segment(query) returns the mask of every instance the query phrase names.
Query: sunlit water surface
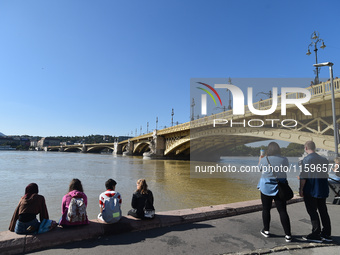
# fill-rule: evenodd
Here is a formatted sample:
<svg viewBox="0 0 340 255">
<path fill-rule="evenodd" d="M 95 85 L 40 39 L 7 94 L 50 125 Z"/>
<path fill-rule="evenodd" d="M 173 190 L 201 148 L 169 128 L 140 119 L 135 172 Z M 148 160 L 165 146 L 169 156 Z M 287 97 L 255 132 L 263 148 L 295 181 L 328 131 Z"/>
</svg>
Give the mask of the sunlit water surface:
<svg viewBox="0 0 340 255">
<path fill-rule="evenodd" d="M 25 187 L 32 182 L 39 184 L 39 193 L 45 197 L 49 214 L 51 219 L 58 220 L 61 215 L 61 202 L 63 195 L 67 193 L 68 186 L 72 178 L 79 178 L 82 182 L 84 190 L 88 198 L 88 206 L 87 210 L 89 219 L 95 219 L 99 211 L 98 200 L 99 194 L 105 190 L 105 181 L 110 178 L 116 179 L 117 183 L 116 189 L 123 197 L 122 211 L 124 216 L 130 208 L 132 194 L 136 188 L 136 179 L 145 178 L 154 195 L 156 211 L 163 211 L 229 203 L 250 200 L 259 198 L 259 192 L 256 188 L 260 173 L 228 173 L 225 178 L 214 179 L 200 178 L 190 178 L 190 162 L 174 160 L 144 160 L 140 157 L 131 157 L 115 156 L 108 154 L 93 154 L 50 152 L 38 152 L 0 151 L 0 179 L 2 183 L 0 201 L 0 231 L 7 230 L 13 213 L 20 199 L 24 195 Z M 242 165 L 255 165 L 259 162 L 257 157 L 223 157 L 221 161 L 238 167 Z M 292 187 L 297 190 L 297 173 L 288 173 L 289 181 Z M 289 158 L 290 163 L 297 164 L 297 158 Z"/>
</svg>

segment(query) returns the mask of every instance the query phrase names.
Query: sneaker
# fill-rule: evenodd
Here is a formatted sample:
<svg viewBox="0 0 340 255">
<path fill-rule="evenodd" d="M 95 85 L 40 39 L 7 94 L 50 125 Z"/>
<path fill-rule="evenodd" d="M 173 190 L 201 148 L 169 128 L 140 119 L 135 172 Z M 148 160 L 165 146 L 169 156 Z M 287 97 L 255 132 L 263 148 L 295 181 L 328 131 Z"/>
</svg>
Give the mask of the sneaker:
<svg viewBox="0 0 340 255">
<path fill-rule="evenodd" d="M 322 241 L 321 237 L 318 235 L 308 234 L 310 235 L 308 235 L 304 237 L 302 237 L 303 240 L 315 242 L 321 243 Z"/>
<path fill-rule="evenodd" d="M 262 229 L 260 232 L 263 236 L 267 238 L 271 236 L 270 235 L 269 231 L 266 231 Z"/>
<path fill-rule="evenodd" d="M 285 234 L 285 238 L 286 242 L 291 242 L 292 240 L 292 236 L 286 235 Z"/>
<path fill-rule="evenodd" d="M 321 239 L 324 241 L 328 242 L 332 242 L 333 240 L 331 236 L 323 235 L 325 234 L 320 234 Z"/>
</svg>

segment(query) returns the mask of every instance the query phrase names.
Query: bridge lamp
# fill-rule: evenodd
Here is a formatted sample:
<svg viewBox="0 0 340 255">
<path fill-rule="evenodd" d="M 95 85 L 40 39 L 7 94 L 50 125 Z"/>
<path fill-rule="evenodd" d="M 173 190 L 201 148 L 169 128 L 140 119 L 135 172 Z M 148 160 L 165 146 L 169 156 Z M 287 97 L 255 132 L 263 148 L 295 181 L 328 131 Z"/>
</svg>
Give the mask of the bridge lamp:
<svg viewBox="0 0 340 255">
<path fill-rule="evenodd" d="M 315 64 L 313 65 L 317 68 L 319 67 L 328 66 L 329 68 L 330 74 L 331 88 L 332 104 L 332 108 L 333 124 L 334 132 L 335 150 L 336 156 L 338 156 L 338 136 L 339 136 L 337 127 L 336 118 L 335 98 L 333 79 L 333 65 L 335 65 L 331 62 L 326 62 L 322 63 Z"/>
<path fill-rule="evenodd" d="M 308 47 L 308 51 L 307 51 L 306 55 L 309 55 L 308 56 L 312 54 L 310 50 L 311 49 L 312 49 L 314 45 L 314 47 L 313 51 L 315 52 L 315 62 L 316 64 L 314 65 L 316 68 L 315 72 L 316 76 L 314 80 L 314 84 L 319 84 L 319 76 L 318 78 L 319 70 L 319 66 L 317 66 L 318 62 L 317 56 L 318 46 L 317 48 L 318 43 L 322 43 L 323 44 L 319 47 L 322 49 L 323 49 L 327 46 L 324 44 L 324 40 L 319 37 L 319 32 L 316 31 L 315 30 L 311 36 L 311 42 Z"/>
<path fill-rule="evenodd" d="M 173 126 L 173 119 L 174 113 L 174 109 L 172 107 L 172 111 L 171 116 L 172 116 L 171 121 L 171 126 Z"/>
</svg>

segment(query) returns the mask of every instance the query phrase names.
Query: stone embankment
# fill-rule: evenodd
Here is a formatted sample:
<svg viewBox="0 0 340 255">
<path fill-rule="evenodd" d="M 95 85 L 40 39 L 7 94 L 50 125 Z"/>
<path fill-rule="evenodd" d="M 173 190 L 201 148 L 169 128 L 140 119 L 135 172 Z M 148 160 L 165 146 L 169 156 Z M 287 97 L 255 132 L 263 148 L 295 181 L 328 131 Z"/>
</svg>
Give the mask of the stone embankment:
<svg viewBox="0 0 340 255">
<path fill-rule="evenodd" d="M 151 220 L 139 220 L 125 215 L 117 224 L 106 224 L 95 220 L 91 220 L 89 225 L 63 229 L 59 227 L 47 233 L 39 235 L 18 235 L 9 231 L 0 232 L 0 254 L 19 254 L 36 250 L 45 249 L 73 242 L 98 238 L 103 236 L 151 229 L 171 226 L 181 224 L 233 216 L 262 210 L 261 200 L 251 200 L 253 201 L 240 202 L 228 204 L 203 207 L 163 212 L 158 212 L 155 218 Z M 294 203 L 302 201 L 301 197 L 295 197 L 288 203 Z"/>
</svg>

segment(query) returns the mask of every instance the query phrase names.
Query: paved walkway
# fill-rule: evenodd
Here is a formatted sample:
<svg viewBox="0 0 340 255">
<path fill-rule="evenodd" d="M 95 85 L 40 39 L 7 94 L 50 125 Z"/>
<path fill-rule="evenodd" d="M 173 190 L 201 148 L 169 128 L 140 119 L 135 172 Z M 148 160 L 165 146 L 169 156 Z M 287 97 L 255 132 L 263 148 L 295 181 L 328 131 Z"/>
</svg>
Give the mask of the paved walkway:
<svg viewBox="0 0 340 255">
<path fill-rule="evenodd" d="M 274 251 L 280 254 L 333 254 L 339 254 L 340 234 L 340 205 L 328 205 L 330 215 L 332 223 L 334 243 L 330 244 L 314 244 L 302 240 L 301 236 L 311 233 L 311 225 L 303 203 L 294 203 L 288 206 L 288 210 L 292 225 L 292 232 L 294 239 L 292 243 L 285 243 L 284 235 L 276 209 L 272 209 L 272 217 L 271 232 L 275 235 L 270 238 L 264 238 L 259 232 L 262 227 L 260 200 L 241 203 L 168 212 L 161 213 L 156 220 L 144 221 L 137 221 L 127 218 L 123 219 L 123 225 L 115 225 L 100 224 L 110 228 L 111 235 L 103 234 L 86 238 L 82 235 L 89 230 L 80 228 L 71 231 L 59 229 L 33 238 L 35 242 L 27 243 L 26 251 L 34 250 L 41 246 L 44 250 L 31 253 L 35 254 L 102 254 L 194 254 L 221 254 L 238 253 L 243 254 L 270 253 Z M 65 240 L 73 239 L 76 232 L 79 236 L 78 240 L 86 239 L 88 240 L 66 244 Z M 48 243 L 53 238 L 61 238 L 62 242 L 57 246 Z M 91 227 L 100 227 L 93 223 Z M 129 229 L 121 229 L 130 225 Z M 0 254 L 4 251 L 0 249 Z M 126 232 L 131 230 L 135 232 Z"/>
</svg>

